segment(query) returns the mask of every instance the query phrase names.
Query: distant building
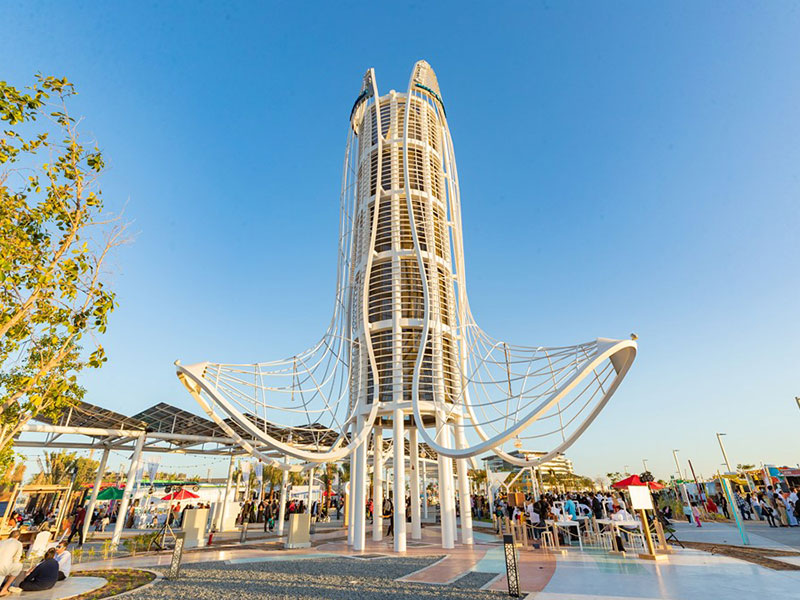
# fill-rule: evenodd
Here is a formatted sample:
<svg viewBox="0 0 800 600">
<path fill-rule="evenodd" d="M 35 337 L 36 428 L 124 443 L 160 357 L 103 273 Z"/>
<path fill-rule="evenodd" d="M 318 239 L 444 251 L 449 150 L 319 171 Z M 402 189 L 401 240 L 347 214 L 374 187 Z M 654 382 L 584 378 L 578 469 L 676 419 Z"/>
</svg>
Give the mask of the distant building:
<svg viewBox="0 0 800 600">
<path fill-rule="evenodd" d="M 548 474 L 552 471 L 555 475 L 574 475 L 573 462 L 562 454 L 542 464 L 538 468 L 542 474 Z M 519 467 L 511 464 L 498 456 L 493 456 L 486 461 L 490 470 L 495 472 L 500 471 L 510 471 L 518 469 Z M 531 460 L 545 455 L 547 452 L 538 451 L 516 450 L 508 454 L 516 458 L 522 458 L 526 460 Z"/>
</svg>

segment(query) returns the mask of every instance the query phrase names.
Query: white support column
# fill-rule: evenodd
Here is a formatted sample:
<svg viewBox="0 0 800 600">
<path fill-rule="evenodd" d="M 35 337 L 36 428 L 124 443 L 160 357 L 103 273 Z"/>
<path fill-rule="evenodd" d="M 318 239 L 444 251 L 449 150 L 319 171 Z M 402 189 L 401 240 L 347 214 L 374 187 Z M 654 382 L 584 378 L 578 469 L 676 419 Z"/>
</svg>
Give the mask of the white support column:
<svg viewBox="0 0 800 600">
<path fill-rule="evenodd" d="M 383 521 L 382 517 L 383 497 L 383 439 L 381 427 L 375 427 L 373 435 L 373 541 L 382 541 L 382 535 Z"/>
<path fill-rule="evenodd" d="M 89 528 L 91 524 L 93 512 L 95 507 L 99 490 L 106 467 L 110 451 L 110 448 L 104 448 L 102 456 L 88 505 L 87 506 L 82 530 L 83 539 L 86 540 Z"/>
<path fill-rule="evenodd" d="M 279 506 L 278 525 L 277 533 L 279 537 L 284 535 L 284 527 L 288 490 L 289 474 L 289 470 L 283 470 L 282 475 Z"/>
<path fill-rule="evenodd" d="M 357 452 L 355 449 L 350 455 L 350 470 L 349 491 L 347 495 L 347 502 L 348 536 L 347 540 L 349 547 L 353 545 L 354 541 L 355 525 L 355 504 L 353 500 L 355 496 L 355 486 L 357 466 L 356 456 Z"/>
<path fill-rule="evenodd" d="M 473 529 L 471 507 L 471 499 L 468 472 L 468 468 L 467 459 L 456 459 L 456 465 L 458 476 L 459 498 L 460 505 L 461 525 L 461 540 L 464 545 L 473 545 Z M 457 417 L 454 433 L 456 448 L 464 448 L 466 445 L 466 440 L 463 428 L 463 417 Z"/>
<path fill-rule="evenodd" d="M 454 541 L 453 532 L 451 524 L 448 498 L 452 497 L 452 489 L 449 484 L 450 480 L 447 475 L 448 463 L 447 458 L 439 454 L 438 461 L 438 486 L 439 506 L 442 544 L 442 548 L 447 549 L 454 548 Z M 436 422 L 437 432 L 436 441 L 443 446 L 446 445 L 446 430 L 437 414 Z"/>
<path fill-rule="evenodd" d="M 367 438 L 365 438 L 361 445 L 356 448 L 356 474 L 354 495 L 354 532 L 353 549 L 356 551 L 363 551 L 365 547 L 365 535 L 366 524 L 365 520 L 366 506 L 366 478 L 367 474 L 366 463 L 366 454 Z M 363 427 L 364 416 L 359 416 L 357 429 L 361 431 Z"/>
<path fill-rule="evenodd" d="M 313 502 L 312 496 L 313 490 L 313 482 L 315 474 L 315 468 L 312 467 L 309 471 L 308 492 L 308 504 L 307 508 L 310 515 Z"/>
<path fill-rule="evenodd" d="M 228 508 L 228 503 L 231 491 L 235 457 L 231 453 L 226 481 L 226 485 L 221 507 L 217 512 L 216 527 L 217 531 L 221 532 L 225 522 L 225 518 Z"/>
<path fill-rule="evenodd" d="M 146 436 L 142 435 L 137 438 L 134 452 L 132 456 L 127 476 L 125 488 L 120 504 L 114 530 L 111 541 L 111 547 L 116 548 L 119 544 L 124 524 L 126 520 L 126 515 L 133 492 L 137 470 Z"/>
<path fill-rule="evenodd" d="M 394 409 L 393 414 L 393 427 L 394 449 L 393 463 L 394 477 L 394 496 L 393 500 L 394 508 L 394 552 L 406 552 L 406 523 L 405 494 L 404 415 L 402 409 Z"/>
<path fill-rule="evenodd" d="M 427 488 L 428 490 L 427 473 L 427 461 L 423 461 L 422 478 L 423 493 L 422 497 L 423 515 L 426 520 L 428 519 L 428 495 Z"/>
<path fill-rule="evenodd" d="M 419 467 L 420 463 L 419 458 L 418 433 L 416 427 L 411 427 L 409 431 L 410 465 L 410 479 L 411 535 L 412 539 L 418 540 L 422 538 L 421 527 L 420 500 L 419 475 Z"/>
<path fill-rule="evenodd" d="M 448 487 L 450 492 L 447 498 L 447 502 L 448 510 L 450 515 L 449 520 L 451 528 L 451 535 L 454 544 L 458 540 L 457 531 L 456 500 L 456 480 L 454 472 L 454 468 L 455 464 L 453 458 L 446 458 L 446 462 L 447 466 L 446 473 L 448 480 Z M 448 449 L 453 447 L 452 432 L 452 427 L 449 423 L 445 426 L 446 434 L 446 441 Z"/>
</svg>

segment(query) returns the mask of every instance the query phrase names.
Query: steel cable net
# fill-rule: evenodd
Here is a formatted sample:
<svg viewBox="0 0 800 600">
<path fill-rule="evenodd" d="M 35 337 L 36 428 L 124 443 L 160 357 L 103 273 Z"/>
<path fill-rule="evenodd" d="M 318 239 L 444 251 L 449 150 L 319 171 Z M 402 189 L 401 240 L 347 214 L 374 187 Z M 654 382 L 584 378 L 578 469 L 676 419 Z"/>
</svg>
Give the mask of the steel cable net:
<svg viewBox="0 0 800 600">
<path fill-rule="evenodd" d="M 381 406 L 397 388 L 409 403 L 421 437 L 436 453 L 455 458 L 467 458 L 491 450 L 513 464 L 528 466 L 544 462 L 568 448 L 589 425 L 610 398 L 635 359 L 636 345 L 633 341 L 601 339 L 565 347 L 518 346 L 491 338 L 478 327 L 470 310 L 466 292 L 458 179 L 452 143 L 436 76 L 425 61 L 415 64 L 406 95 L 379 96 L 373 70 L 368 70 L 353 108 L 342 182 L 335 312 L 323 338 L 314 347 L 284 360 L 240 365 L 207 362 L 185 366 L 177 364 L 179 377 L 210 417 L 249 451 L 258 455 L 259 445 L 314 464 L 342 459 L 367 439 Z M 502 448 L 509 443 L 546 449 L 545 454 L 532 458 L 513 456 Z M 407 318 L 402 326 L 392 325 L 393 314 Z M 413 305 L 412 314 L 405 314 L 403 302 Z"/>
</svg>

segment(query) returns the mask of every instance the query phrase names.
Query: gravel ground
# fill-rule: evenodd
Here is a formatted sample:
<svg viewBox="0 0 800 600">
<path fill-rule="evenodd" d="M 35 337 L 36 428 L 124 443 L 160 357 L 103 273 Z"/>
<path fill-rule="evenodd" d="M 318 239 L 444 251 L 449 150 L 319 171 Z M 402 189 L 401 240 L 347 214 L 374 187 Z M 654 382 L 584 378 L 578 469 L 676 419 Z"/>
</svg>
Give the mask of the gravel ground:
<svg viewBox="0 0 800 600">
<path fill-rule="evenodd" d="M 412 558 L 386 558 L 371 560 L 358 560 L 342 557 L 254 563 L 230 565 L 220 562 L 185 565 L 181 569 L 181 578 L 176 581 L 163 580 L 148 588 L 130 593 L 129 598 L 139 600 L 241 600 L 252 598 L 275 600 L 392 600 L 396 599 L 495 600 L 506 596 L 498 592 L 479 591 L 478 586 L 486 582 L 487 574 L 471 574 L 461 578 L 456 585 L 448 586 L 398 582 L 394 580 L 436 562 L 440 556 Z"/>
</svg>

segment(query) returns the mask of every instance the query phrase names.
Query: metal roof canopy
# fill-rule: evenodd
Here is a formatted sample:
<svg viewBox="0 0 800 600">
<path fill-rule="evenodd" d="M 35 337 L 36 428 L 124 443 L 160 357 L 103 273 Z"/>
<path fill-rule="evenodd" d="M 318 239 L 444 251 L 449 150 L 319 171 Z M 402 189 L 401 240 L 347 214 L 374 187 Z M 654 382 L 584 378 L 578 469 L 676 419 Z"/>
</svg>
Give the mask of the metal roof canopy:
<svg viewBox="0 0 800 600">
<path fill-rule="evenodd" d="M 23 427 L 22 432 L 47 434 L 45 440 L 16 440 L 15 446 L 22 448 L 110 449 L 120 451 L 134 451 L 136 439 L 143 436 L 147 439 L 143 451 L 150 452 L 213 455 L 249 454 L 215 422 L 183 409 L 161 402 L 130 417 L 86 402 L 81 401 L 68 407 L 58 416 L 37 415 L 32 422 Z M 319 424 L 311 424 L 298 427 L 278 427 L 251 413 L 247 417 L 258 428 L 282 439 L 292 439 L 301 444 L 310 446 L 332 442 L 337 438 L 335 433 Z M 231 418 L 224 422 L 256 448 L 270 456 L 281 457 L 279 453 L 264 447 Z M 92 438 L 91 441 L 56 441 L 61 435 L 80 435 Z"/>
</svg>

